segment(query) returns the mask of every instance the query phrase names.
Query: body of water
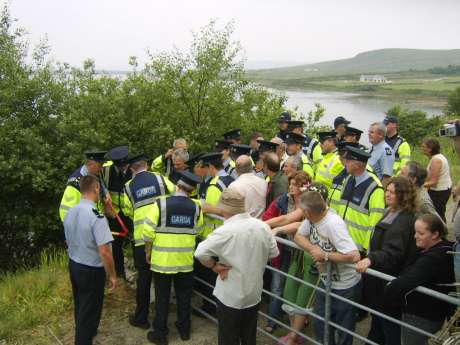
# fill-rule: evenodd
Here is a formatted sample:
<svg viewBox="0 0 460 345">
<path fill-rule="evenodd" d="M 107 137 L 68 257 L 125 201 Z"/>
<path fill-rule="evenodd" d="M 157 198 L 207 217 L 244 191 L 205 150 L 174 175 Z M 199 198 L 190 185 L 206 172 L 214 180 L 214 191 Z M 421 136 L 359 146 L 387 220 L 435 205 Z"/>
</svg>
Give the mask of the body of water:
<svg viewBox="0 0 460 345">
<path fill-rule="evenodd" d="M 387 99 L 364 97 L 357 94 L 334 92 L 310 91 L 298 91 L 276 90 L 274 91 L 288 96 L 287 106 L 292 109 L 297 107 L 297 111 L 306 115 L 310 111 L 314 109 L 315 103 L 320 103 L 325 109 L 325 115 L 320 121 L 321 124 L 328 125 L 332 127 L 334 119 L 338 116 L 343 116 L 351 122 L 351 126 L 365 131 L 360 142 L 368 146 L 367 131 L 370 124 L 384 119 L 386 111 L 397 103 L 393 103 Z M 422 110 L 431 115 L 440 114 L 443 109 L 425 105 L 423 103 L 414 101 L 409 101 L 401 106 L 414 110 Z"/>
</svg>

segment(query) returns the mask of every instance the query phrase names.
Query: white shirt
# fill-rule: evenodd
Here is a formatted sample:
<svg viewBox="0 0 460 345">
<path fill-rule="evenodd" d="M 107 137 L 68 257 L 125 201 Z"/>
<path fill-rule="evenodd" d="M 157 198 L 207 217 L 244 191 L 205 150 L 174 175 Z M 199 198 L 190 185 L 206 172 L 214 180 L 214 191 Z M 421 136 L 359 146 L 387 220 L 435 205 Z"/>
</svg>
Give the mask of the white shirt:
<svg viewBox="0 0 460 345">
<path fill-rule="evenodd" d="M 319 222 L 314 224 L 309 222 L 308 220 L 304 220 L 298 230 L 299 234 L 308 238 L 313 245 L 318 245 L 324 252 L 338 252 L 342 254 L 346 254 L 358 250 L 348 231 L 345 223 L 342 218 L 335 213 L 332 209 L 329 209 L 326 216 Z M 357 273 L 353 264 L 339 263 L 332 263 L 332 289 L 346 289 L 351 287 L 360 281 L 361 275 Z M 320 273 L 320 277 L 325 284 L 327 276 L 325 263 L 317 263 L 318 269 Z"/>
<path fill-rule="evenodd" d="M 431 190 L 438 191 L 443 191 L 451 188 L 452 186 L 452 181 L 450 175 L 450 170 L 448 161 L 446 157 L 442 154 L 437 154 L 432 156 L 428 164 L 427 168 L 428 174 L 430 174 L 431 164 L 432 166 L 433 159 L 439 159 L 441 162 L 441 169 L 439 174 L 439 178 L 437 184 L 434 186 L 430 187 Z"/>
<path fill-rule="evenodd" d="M 202 242 L 198 246 L 194 254 L 197 259 L 207 260 L 213 257 L 218 257 L 220 263 L 231 266 L 228 276 L 224 281 L 218 275 L 213 294 L 225 305 L 232 308 L 241 309 L 252 307 L 260 302 L 263 284 L 263 274 L 268 260 L 279 255 L 277 244 L 268 225 L 246 213 L 242 213 L 233 216 L 224 221 L 223 225 L 216 229 Z"/>
<path fill-rule="evenodd" d="M 246 173 L 241 175 L 233 182 L 229 186 L 230 189 L 232 189 L 245 196 L 245 205 L 246 211 L 252 216 L 260 219 L 262 215 L 265 210 L 266 204 L 266 200 L 268 184 L 263 178 L 257 176 L 253 173 Z"/>
</svg>

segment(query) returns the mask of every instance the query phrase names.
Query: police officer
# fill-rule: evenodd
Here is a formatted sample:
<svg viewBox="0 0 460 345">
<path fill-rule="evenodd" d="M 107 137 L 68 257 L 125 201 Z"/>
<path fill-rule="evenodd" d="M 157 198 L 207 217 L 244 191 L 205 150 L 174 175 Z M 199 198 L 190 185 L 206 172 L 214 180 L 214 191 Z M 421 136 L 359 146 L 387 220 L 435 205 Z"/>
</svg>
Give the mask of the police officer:
<svg viewBox="0 0 460 345">
<path fill-rule="evenodd" d="M 296 158 L 296 160 L 300 162 L 297 170 L 302 170 L 306 172 L 310 177 L 314 178 L 314 172 L 313 167 L 308 157 L 303 153 L 302 148 L 305 138 L 303 135 L 291 132 L 287 132 L 285 136 L 286 150 L 287 154 Z"/>
<path fill-rule="evenodd" d="M 292 120 L 288 122 L 289 130 L 295 133 L 303 135 L 305 138 L 303 145 L 303 152 L 309 159 L 312 163 L 313 169 L 315 172 L 317 168 L 322 159 L 322 152 L 321 147 L 317 139 L 311 137 L 304 132 L 304 121 Z"/>
<path fill-rule="evenodd" d="M 393 172 L 393 176 L 399 175 L 401 170 L 411 159 L 411 149 L 409 144 L 404 138 L 399 135 L 398 130 L 398 125 L 399 121 L 397 117 L 389 115 L 385 118 L 383 123 L 386 125 L 387 129 L 385 140 L 388 145 L 392 148 L 394 157 Z"/>
<path fill-rule="evenodd" d="M 173 143 L 173 147 L 169 149 L 166 153 L 155 158 L 152 163 L 151 168 L 152 171 L 161 174 L 166 177 L 169 178 L 174 168 L 174 158 L 173 156 L 174 152 L 180 149 L 186 151 L 188 150 L 188 146 L 186 140 L 183 138 L 176 138 Z"/>
<path fill-rule="evenodd" d="M 375 179 L 367 170 L 366 167 L 370 154 L 358 148 L 347 146 L 345 157 L 344 155 L 346 169 L 349 174 L 344 180 L 338 208 L 335 208 L 337 212 L 344 220 L 351 236 L 361 253 L 365 253 L 368 248 L 373 229 L 380 220 L 383 215 L 385 207 L 384 196 L 384 191 L 380 182 Z"/>
<path fill-rule="evenodd" d="M 372 145 L 370 153 L 371 155 L 369 162 L 377 176 L 380 178 L 384 187 L 386 186 L 393 173 L 393 165 L 394 159 L 393 152 L 390 146 L 385 142 L 386 130 L 386 126 L 382 123 L 377 122 L 370 125 L 369 132 L 368 131 L 369 140 Z"/>
<path fill-rule="evenodd" d="M 221 152 L 222 154 L 223 167 L 228 176 L 232 176 L 232 174 L 236 174 L 235 167 L 235 161 L 231 158 L 230 151 L 231 142 L 223 139 L 219 139 L 215 141 L 215 151 L 217 152 Z"/>
<path fill-rule="evenodd" d="M 124 240 L 127 234 L 124 231 L 123 227 L 132 232 L 132 222 L 130 218 L 123 213 L 123 203 L 125 199 L 124 192 L 124 186 L 132 177 L 128 162 L 128 146 L 119 146 L 108 151 L 107 155 L 110 160 L 103 165 L 102 172 L 102 180 L 110 195 L 111 201 L 110 210 L 107 210 L 108 222 L 114 238 L 112 245 L 112 250 L 115 263 L 115 269 L 118 277 L 126 278 L 125 273 L 123 247 Z"/>
<path fill-rule="evenodd" d="M 241 142 L 241 129 L 233 129 L 223 134 L 224 141 L 225 140 L 231 142 L 231 144 L 240 144 Z"/>
<path fill-rule="evenodd" d="M 91 345 L 99 325 L 103 304 L 105 280 L 107 272 L 111 285 L 110 289 L 114 289 L 117 283 L 110 243 L 113 239 L 106 218 L 96 208 L 96 203 L 99 199 L 100 193 L 100 184 L 98 178 L 92 175 L 80 176 L 79 183 L 79 192 L 81 192 L 81 199 L 78 204 L 69 210 L 64 219 L 65 236 L 68 247 L 70 277 L 75 307 L 75 345 Z"/>
<path fill-rule="evenodd" d="M 176 186 L 176 192 L 172 195 L 165 198 L 157 199 L 148 217 L 153 226 L 145 229 L 144 236 L 147 261 L 150 265 L 153 272 L 155 291 L 155 317 L 152 330 L 147 335 L 148 340 L 156 344 L 168 344 L 167 337 L 168 330 L 167 326 L 171 286 L 173 282 L 177 299 L 177 320 L 175 324 L 182 340 L 190 340 L 190 326 L 191 300 L 194 280 L 193 275 L 193 257 L 196 241 L 196 235 L 202 230 L 203 216 L 199 201 L 191 199 L 190 195 L 196 188 L 201 178 L 187 171 L 182 171 Z"/>
<path fill-rule="evenodd" d="M 291 119 L 291 115 L 288 111 L 284 111 L 286 112 L 281 113 L 278 119 L 278 125 L 279 131 L 276 136 L 284 141 L 285 139 L 285 135 L 288 131 L 288 121 L 292 120 Z"/>
<path fill-rule="evenodd" d="M 358 143 L 360 148 L 365 151 L 368 151 L 368 148 L 363 145 L 359 143 L 361 136 L 363 132 L 359 129 L 352 127 L 347 126 L 343 137 L 343 141 L 345 142 L 349 142 Z"/>
<path fill-rule="evenodd" d="M 63 221 L 68 210 L 80 202 L 81 195 L 79 182 L 82 177 L 89 175 L 99 176 L 102 170 L 102 164 L 106 161 L 105 156 L 107 151 L 92 150 L 90 151 L 85 151 L 85 164 L 77 169 L 72 173 L 67 181 L 66 187 L 60 204 L 59 213 L 61 221 Z M 102 208 L 99 204 L 97 208 L 102 209 Z"/>
<path fill-rule="evenodd" d="M 144 231 L 148 231 L 152 226 L 148 217 L 152 210 L 157 198 L 174 192 L 175 187 L 172 183 L 159 174 L 147 171 L 148 167 L 147 158 L 143 153 L 132 157 L 129 161 L 131 171 L 133 176 L 132 180 L 128 181 L 125 186 L 125 200 L 123 204 L 123 212 L 131 218 L 134 224 L 133 247 L 133 252 L 134 264 L 138 274 L 136 284 L 136 308 L 134 314 L 129 317 L 129 323 L 133 326 L 145 329 L 150 327 L 148 320 L 149 307 L 150 303 L 150 290 L 152 275 L 150 268 L 145 259 L 145 244 L 143 235 Z"/>
<path fill-rule="evenodd" d="M 315 176 L 315 181 L 324 185 L 328 188 L 328 191 L 332 186 L 333 180 L 344 168 L 339 158 L 337 151 L 337 133 L 334 131 L 327 131 L 323 132 L 319 132 L 317 133 L 322 150 L 323 158 L 317 168 Z"/>
<path fill-rule="evenodd" d="M 346 128 L 351 122 L 347 120 L 342 116 L 339 116 L 335 118 L 334 123 L 334 130 L 337 134 L 337 139 L 338 141 L 342 141 L 344 139 L 343 137 L 345 133 Z"/>
<path fill-rule="evenodd" d="M 204 198 L 202 204 L 204 215 L 204 228 L 199 238 L 204 239 L 219 226 L 223 224 L 223 217 L 213 213 L 215 207 L 218 203 L 221 193 L 235 180 L 230 176 L 228 176 L 223 168 L 222 159 L 222 153 L 215 152 L 205 154 L 201 158 L 201 162 L 208 167 L 208 172 L 210 179 L 206 186 L 204 193 Z M 195 275 L 199 278 L 215 286 L 216 278 L 216 274 L 211 270 L 202 265 L 199 261 L 195 261 Z M 197 283 L 195 289 L 209 298 L 212 298 L 212 289 L 201 283 Z M 204 298 L 202 309 L 211 314 L 215 314 L 215 306 Z M 198 316 L 203 316 L 199 313 L 193 313 Z M 206 206 L 210 206 L 208 210 Z"/>
</svg>

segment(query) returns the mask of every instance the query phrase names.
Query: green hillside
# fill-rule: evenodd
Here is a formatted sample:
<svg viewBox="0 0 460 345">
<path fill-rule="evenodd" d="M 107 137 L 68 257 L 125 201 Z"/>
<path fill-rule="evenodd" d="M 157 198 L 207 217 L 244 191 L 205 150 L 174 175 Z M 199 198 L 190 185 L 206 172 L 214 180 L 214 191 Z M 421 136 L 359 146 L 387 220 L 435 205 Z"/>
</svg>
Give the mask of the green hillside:
<svg viewBox="0 0 460 345">
<path fill-rule="evenodd" d="M 255 79 L 266 79 L 264 80 L 277 79 L 304 78 L 331 75 L 339 75 L 355 73 L 374 73 L 395 72 L 413 70 L 426 70 L 430 68 L 452 65 L 460 65 L 460 49 L 450 50 L 433 50 L 411 49 L 383 49 L 360 53 L 351 58 L 290 67 L 262 70 L 254 70 L 248 71 L 248 74 Z"/>
</svg>

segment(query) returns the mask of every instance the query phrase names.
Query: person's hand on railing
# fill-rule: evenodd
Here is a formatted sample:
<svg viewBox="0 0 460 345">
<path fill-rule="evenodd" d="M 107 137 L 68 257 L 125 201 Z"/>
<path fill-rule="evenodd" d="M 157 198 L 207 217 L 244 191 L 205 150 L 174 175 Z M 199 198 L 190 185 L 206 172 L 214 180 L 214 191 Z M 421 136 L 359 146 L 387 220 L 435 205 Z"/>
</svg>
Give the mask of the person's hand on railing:
<svg viewBox="0 0 460 345">
<path fill-rule="evenodd" d="M 325 261 L 326 255 L 326 254 L 319 246 L 315 245 L 309 249 L 309 252 L 314 261 L 318 262 L 322 262 Z"/>
<path fill-rule="evenodd" d="M 360 260 L 356 265 L 356 269 L 358 273 L 362 273 L 366 272 L 367 269 L 371 266 L 371 262 L 369 258 L 367 258 Z"/>
</svg>

